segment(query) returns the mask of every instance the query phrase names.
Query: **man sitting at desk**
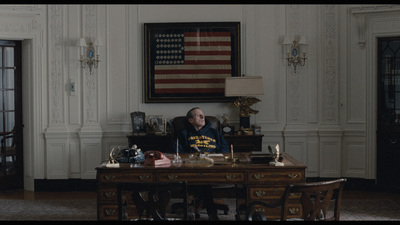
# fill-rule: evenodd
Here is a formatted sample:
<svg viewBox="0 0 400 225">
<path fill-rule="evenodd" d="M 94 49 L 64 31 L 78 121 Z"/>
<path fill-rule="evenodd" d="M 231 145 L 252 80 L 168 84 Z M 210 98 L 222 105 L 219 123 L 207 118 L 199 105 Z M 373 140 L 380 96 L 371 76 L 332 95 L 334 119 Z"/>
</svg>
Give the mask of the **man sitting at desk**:
<svg viewBox="0 0 400 225">
<path fill-rule="evenodd" d="M 227 142 L 219 131 L 215 129 L 210 126 L 210 121 L 207 120 L 203 112 L 199 107 L 195 107 L 188 111 L 186 117 L 188 121 L 185 126 L 185 127 L 177 136 L 179 142 L 178 149 L 179 153 L 198 153 L 198 149 L 202 152 L 219 153 L 225 153 L 229 152 L 229 146 Z M 211 186 L 200 186 L 200 197 L 203 202 L 203 207 L 205 207 L 209 216 L 209 220 L 218 220 L 217 209 L 214 203 L 212 196 Z M 177 142 L 174 142 L 173 149 L 177 149 Z"/>
<path fill-rule="evenodd" d="M 211 127 L 210 121 L 207 120 L 203 112 L 199 107 L 195 107 L 188 111 L 186 117 L 188 121 L 185 126 L 185 127 L 177 136 L 179 143 L 178 149 L 179 153 L 197 153 L 196 148 L 203 152 L 218 153 L 229 153 L 229 146 L 227 142 L 219 131 Z M 176 150 L 176 141 L 174 143 L 173 149 Z"/>
</svg>

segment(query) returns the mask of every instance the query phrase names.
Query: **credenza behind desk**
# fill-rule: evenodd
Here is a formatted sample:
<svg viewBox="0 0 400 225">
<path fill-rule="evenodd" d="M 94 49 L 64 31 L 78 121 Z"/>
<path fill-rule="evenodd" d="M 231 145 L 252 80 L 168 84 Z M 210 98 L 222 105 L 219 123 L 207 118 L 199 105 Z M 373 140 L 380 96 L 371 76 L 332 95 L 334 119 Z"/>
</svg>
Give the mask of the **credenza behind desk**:
<svg viewBox="0 0 400 225">
<path fill-rule="evenodd" d="M 128 141 L 128 146 L 130 147 L 135 143 L 142 151 L 153 150 L 158 150 L 164 152 L 172 152 L 173 148 L 172 147 L 172 141 L 173 143 L 172 136 L 169 134 L 165 135 L 127 135 Z M 234 152 L 242 152 L 261 151 L 262 147 L 262 139 L 264 135 L 224 135 L 224 137 L 228 143 L 234 145 Z"/>
<path fill-rule="evenodd" d="M 305 172 L 306 166 L 296 160 L 286 153 L 282 153 L 284 166 L 275 166 L 267 164 L 251 164 L 248 160 L 248 153 L 235 153 L 235 157 L 239 157 L 240 163 L 224 164 L 196 163 L 189 162 L 186 154 L 180 154 L 185 161 L 181 166 L 172 165 L 166 168 L 133 164 L 120 164 L 120 168 L 108 168 L 103 164 L 97 167 L 97 216 L 98 220 L 118 220 L 118 212 L 116 186 L 117 183 L 125 182 L 134 183 L 138 182 L 143 183 L 187 181 L 188 185 L 237 184 L 243 184 L 246 193 L 245 200 L 245 204 L 253 200 L 276 200 L 281 197 L 287 184 L 301 182 L 305 182 Z M 294 199 L 289 210 L 290 217 L 298 217 L 303 212 L 300 203 Z M 259 209 L 266 210 L 268 217 L 273 218 L 279 218 L 280 213 L 279 209 L 274 210 L 268 209 Z M 166 154 L 168 158 L 174 156 Z M 130 211 L 135 212 L 131 208 Z"/>
</svg>

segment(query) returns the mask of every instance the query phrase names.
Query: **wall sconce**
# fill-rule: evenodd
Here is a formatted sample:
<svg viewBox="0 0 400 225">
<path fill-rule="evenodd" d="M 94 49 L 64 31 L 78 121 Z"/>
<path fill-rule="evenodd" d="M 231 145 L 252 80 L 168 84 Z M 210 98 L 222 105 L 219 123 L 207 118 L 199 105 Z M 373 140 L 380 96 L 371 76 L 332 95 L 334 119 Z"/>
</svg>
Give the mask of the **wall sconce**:
<svg viewBox="0 0 400 225">
<path fill-rule="evenodd" d="M 93 66 L 95 68 L 99 67 L 98 66 L 99 61 L 100 63 L 99 57 L 99 53 L 98 46 L 102 45 L 101 41 L 97 38 L 95 40 L 93 44 L 91 41 L 87 47 L 86 42 L 84 38 L 80 38 L 77 42 L 76 47 L 77 45 L 80 49 L 80 60 L 81 68 L 85 69 L 88 65 L 90 74 L 91 74 Z"/>
<path fill-rule="evenodd" d="M 293 64 L 294 69 L 294 73 L 296 73 L 296 69 L 297 65 L 303 66 L 305 65 L 307 50 L 307 38 L 305 37 L 301 37 L 299 42 L 297 44 L 296 40 L 291 41 L 291 40 L 287 35 L 284 39 L 283 44 L 285 48 L 286 56 L 287 54 L 286 59 L 288 63 L 288 66 L 291 66 Z"/>
<path fill-rule="evenodd" d="M 246 76 L 242 75 L 241 77 L 225 77 L 225 97 L 239 97 L 232 104 L 232 106 L 241 108 L 239 113 L 240 119 L 240 128 L 250 128 L 250 114 L 256 114 L 259 112 L 249 107 L 256 103 L 261 101 L 260 99 L 253 97 L 249 97 L 251 96 L 260 95 L 264 95 L 263 86 L 263 82 L 262 77 L 258 76 Z"/>
</svg>

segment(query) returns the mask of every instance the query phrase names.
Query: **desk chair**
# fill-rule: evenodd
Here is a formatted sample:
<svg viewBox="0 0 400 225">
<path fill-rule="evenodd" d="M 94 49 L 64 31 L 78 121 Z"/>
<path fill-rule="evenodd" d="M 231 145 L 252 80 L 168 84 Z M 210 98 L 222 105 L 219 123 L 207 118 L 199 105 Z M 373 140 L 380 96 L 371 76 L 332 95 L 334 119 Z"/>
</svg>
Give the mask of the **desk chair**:
<svg viewBox="0 0 400 225">
<path fill-rule="evenodd" d="M 180 116 L 173 118 L 171 125 L 172 127 L 172 133 L 173 141 L 176 141 L 177 135 L 181 130 L 183 130 L 188 122 L 186 116 Z M 211 127 L 221 132 L 221 126 L 220 122 L 216 117 L 212 116 L 205 116 L 206 119 L 210 121 L 210 127 Z M 220 191 L 224 192 L 227 188 L 234 188 L 233 184 L 228 187 L 225 185 L 221 185 L 219 186 L 214 186 L 212 187 L 213 193 L 222 192 Z M 223 210 L 225 215 L 227 215 L 229 210 L 229 207 L 225 204 L 214 203 L 215 205 L 218 211 L 219 210 Z M 199 207 L 201 204 L 201 202 L 197 201 L 198 202 L 194 201 L 195 208 Z M 179 208 L 178 204 L 174 204 L 173 208 Z M 200 215 L 196 213 L 196 214 L 197 219 Z"/>
<path fill-rule="evenodd" d="M 130 216 L 128 212 L 131 212 L 132 206 L 129 206 L 133 203 L 135 207 L 138 218 L 137 220 L 189 220 L 187 196 L 188 198 L 187 187 L 187 182 L 172 182 L 170 183 L 121 183 L 117 184 L 118 214 L 119 220 L 128 220 L 134 213 Z M 167 215 L 167 208 L 171 199 L 172 198 L 177 198 L 183 201 L 182 205 L 183 215 L 171 217 L 171 215 Z M 127 198 L 130 194 L 131 199 Z M 189 217 L 193 219 L 193 216 Z"/>
<path fill-rule="evenodd" d="M 261 208 L 281 208 L 281 220 L 284 221 L 288 220 L 288 214 L 290 210 L 290 206 L 289 203 L 294 200 L 295 196 L 298 196 L 302 206 L 302 213 L 300 218 L 305 221 L 332 221 L 330 220 L 338 221 L 340 218 L 340 211 L 343 187 L 346 180 L 345 178 L 328 181 L 306 183 L 290 184 L 287 186 L 283 195 L 279 201 L 275 202 L 256 201 L 250 202 L 248 206 L 247 217 L 249 221 L 256 220 L 267 220 L 267 216 Z M 334 201 L 333 215 L 329 215 L 332 213 L 328 213 L 328 209 L 331 201 Z"/>
<path fill-rule="evenodd" d="M 15 144 L 16 144 L 14 136 L 15 136 L 14 130 L 15 128 L 12 131 L 12 133 L 7 135 L 1 139 L 1 152 L 0 154 L 2 166 L 6 167 L 7 169 L 6 162 L 7 157 L 11 157 L 12 162 L 15 167 L 16 157 L 16 148 Z M 7 140 L 7 139 L 11 139 L 11 143 Z"/>
</svg>

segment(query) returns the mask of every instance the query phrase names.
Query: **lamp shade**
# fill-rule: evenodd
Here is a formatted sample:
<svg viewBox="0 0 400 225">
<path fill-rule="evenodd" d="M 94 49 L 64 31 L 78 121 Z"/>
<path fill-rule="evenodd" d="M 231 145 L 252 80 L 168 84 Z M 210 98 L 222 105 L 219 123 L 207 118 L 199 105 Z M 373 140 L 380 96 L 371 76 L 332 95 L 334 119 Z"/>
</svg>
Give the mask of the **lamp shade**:
<svg viewBox="0 0 400 225">
<path fill-rule="evenodd" d="M 282 44 L 285 45 L 291 45 L 292 43 L 292 41 L 289 36 L 285 36 Z"/>
<path fill-rule="evenodd" d="M 302 53 L 307 53 L 307 50 L 308 40 L 306 36 L 302 36 L 300 39 L 299 44 L 301 45 L 301 49 Z"/>
<path fill-rule="evenodd" d="M 93 45 L 96 46 L 102 46 L 103 44 L 100 38 L 96 38 Z"/>
<path fill-rule="evenodd" d="M 262 77 L 258 76 L 243 76 L 241 77 L 226 77 L 225 80 L 225 95 L 226 97 L 230 97 L 251 96 L 262 95 L 264 94 L 263 87 L 263 82 Z"/>
<path fill-rule="evenodd" d="M 76 44 L 76 46 L 81 47 L 86 47 L 86 42 L 84 38 L 80 38 L 80 40 L 79 38 Z"/>
<path fill-rule="evenodd" d="M 308 40 L 306 36 L 302 36 L 299 41 L 299 44 L 304 45 L 308 45 Z"/>
</svg>

